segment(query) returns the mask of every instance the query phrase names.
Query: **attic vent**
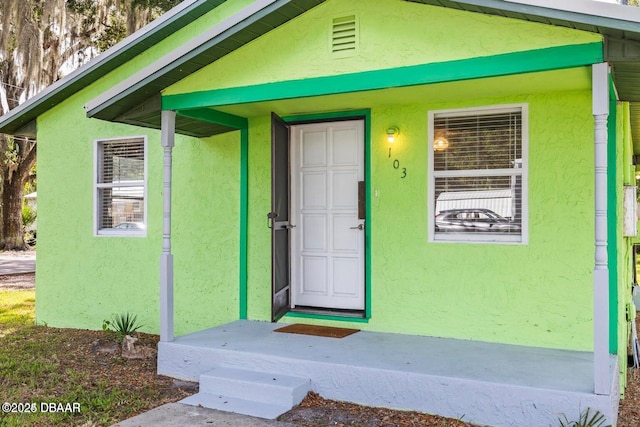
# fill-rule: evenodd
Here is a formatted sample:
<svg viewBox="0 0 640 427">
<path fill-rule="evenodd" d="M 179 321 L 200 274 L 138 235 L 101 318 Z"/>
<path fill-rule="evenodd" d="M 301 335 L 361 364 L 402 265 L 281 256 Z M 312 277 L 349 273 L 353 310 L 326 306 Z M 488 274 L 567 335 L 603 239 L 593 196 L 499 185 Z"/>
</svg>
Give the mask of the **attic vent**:
<svg viewBox="0 0 640 427">
<path fill-rule="evenodd" d="M 357 47 L 358 36 L 356 16 L 354 15 L 333 19 L 331 37 L 331 51 L 336 54 L 354 52 Z"/>
</svg>

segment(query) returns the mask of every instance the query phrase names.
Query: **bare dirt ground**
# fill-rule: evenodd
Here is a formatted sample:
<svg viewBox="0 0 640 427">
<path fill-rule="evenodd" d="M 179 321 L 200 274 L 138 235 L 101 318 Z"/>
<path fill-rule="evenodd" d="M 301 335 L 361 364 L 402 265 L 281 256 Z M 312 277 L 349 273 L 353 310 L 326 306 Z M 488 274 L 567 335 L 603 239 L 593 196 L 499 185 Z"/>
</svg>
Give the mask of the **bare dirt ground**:
<svg viewBox="0 0 640 427">
<path fill-rule="evenodd" d="M 467 427 L 476 426 L 461 420 L 450 419 L 416 412 L 401 411 L 368 407 L 342 402 L 327 400 L 311 392 L 302 404 L 280 417 L 280 420 L 295 424 L 301 427 L 348 426 L 371 427 L 402 427 L 406 426 L 443 427 Z M 151 402 L 148 408 L 179 400 L 197 391 L 197 384 L 176 383 L 172 379 L 156 375 L 155 359 L 137 361 L 130 361 L 125 369 L 118 371 L 116 377 L 119 384 L 129 384 L 134 388 L 144 384 L 155 389 L 156 402 Z M 79 370 L 94 370 L 94 374 L 104 378 L 114 376 L 112 355 L 96 353 L 92 346 L 95 340 L 103 337 L 102 331 L 68 330 L 49 328 L 48 333 L 54 334 L 58 333 L 73 337 L 79 357 L 67 357 L 68 362 L 75 360 L 83 360 L 84 365 L 88 362 L 94 367 L 76 366 Z M 640 427 L 640 369 L 629 369 L 628 382 L 624 398 L 620 405 L 618 427 Z M 28 289 L 34 287 L 34 274 L 0 276 L 0 289 Z M 157 341 L 157 337 L 146 336 L 142 340 L 152 347 Z M 640 316 L 635 320 L 640 330 Z M 130 413 L 126 416 L 135 415 Z"/>
<path fill-rule="evenodd" d="M 636 427 L 640 426 L 640 369 L 636 369 L 628 368 L 627 385 L 624 398 L 620 403 L 620 406 L 618 414 L 618 427 Z M 636 323 L 637 327 L 640 327 L 640 317 L 636 317 Z"/>
<path fill-rule="evenodd" d="M 478 425 L 458 420 L 417 412 L 392 410 L 384 408 L 369 407 L 325 399 L 314 393 L 310 393 L 303 402 L 297 407 L 281 416 L 279 420 L 295 424 L 301 427 L 318 427 L 335 426 L 344 427 L 348 426 L 367 427 L 473 427 Z"/>
</svg>

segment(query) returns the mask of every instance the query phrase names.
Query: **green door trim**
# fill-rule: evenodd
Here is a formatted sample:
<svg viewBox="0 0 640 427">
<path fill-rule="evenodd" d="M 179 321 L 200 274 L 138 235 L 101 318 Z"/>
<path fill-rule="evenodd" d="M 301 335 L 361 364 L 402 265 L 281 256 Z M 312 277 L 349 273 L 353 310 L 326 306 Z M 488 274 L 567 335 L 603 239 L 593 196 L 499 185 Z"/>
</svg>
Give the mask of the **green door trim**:
<svg viewBox="0 0 640 427">
<path fill-rule="evenodd" d="M 248 161 L 249 157 L 248 152 L 249 139 L 248 124 L 247 127 L 240 129 L 241 135 L 240 170 L 240 224 L 239 239 L 240 237 L 239 254 L 239 319 L 244 320 L 248 318 L 248 215 Z"/>
<path fill-rule="evenodd" d="M 266 101 L 349 93 L 399 87 L 510 75 L 577 67 L 603 62 L 604 58 L 602 42 L 589 43 L 546 48 L 481 57 L 418 65 L 387 69 L 285 81 L 172 95 L 162 96 L 162 108 L 166 110 L 178 110 L 216 107 Z"/>
<path fill-rule="evenodd" d="M 354 322 L 367 322 L 371 317 L 372 312 L 371 301 L 371 240 L 372 237 L 371 214 L 371 112 L 368 108 L 360 110 L 353 110 L 289 116 L 282 117 L 285 122 L 290 123 L 305 123 L 319 121 L 326 121 L 346 119 L 364 119 L 364 136 L 365 180 L 365 242 L 365 318 L 343 316 L 290 312 L 285 316 L 301 318 L 310 318 L 328 320 Z"/>
</svg>

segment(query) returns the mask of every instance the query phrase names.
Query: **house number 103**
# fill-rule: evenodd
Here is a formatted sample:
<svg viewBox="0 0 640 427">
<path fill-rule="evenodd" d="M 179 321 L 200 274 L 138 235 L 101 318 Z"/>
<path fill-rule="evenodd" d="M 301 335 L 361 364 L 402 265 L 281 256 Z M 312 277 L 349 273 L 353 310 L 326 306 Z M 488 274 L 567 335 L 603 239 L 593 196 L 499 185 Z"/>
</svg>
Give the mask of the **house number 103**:
<svg viewBox="0 0 640 427">
<path fill-rule="evenodd" d="M 400 170 L 401 176 L 400 174 L 400 178 L 404 179 L 407 175 L 407 171 L 406 167 L 404 167 L 400 168 L 400 162 L 398 159 L 394 159 L 393 162 L 393 168 L 397 170 Z M 391 158 L 391 148 L 389 148 L 389 158 Z"/>
</svg>

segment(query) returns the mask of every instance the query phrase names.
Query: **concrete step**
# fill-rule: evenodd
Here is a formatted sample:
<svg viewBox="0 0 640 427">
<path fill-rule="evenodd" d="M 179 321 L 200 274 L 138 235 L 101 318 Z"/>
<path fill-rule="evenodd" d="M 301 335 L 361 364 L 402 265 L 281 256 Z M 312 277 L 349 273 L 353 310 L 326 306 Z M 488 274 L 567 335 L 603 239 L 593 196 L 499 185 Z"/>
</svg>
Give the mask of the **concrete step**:
<svg viewBox="0 0 640 427">
<path fill-rule="evenodd" d="M 201 392 L 197 394 L 183 399 L 180 403 L 224 411 L 268 419 L 274 419 L 292 408 L 286 405 L 279 405 L 253 401 L 237 398 Z"/>
<path fill-rule="evenodd" d="M 200 384 L 199 393 L 181 401 L 183 403 L 260 417 L 273 419 L 300 403 L 311 389 L 311 381 L 307 378 L 218 366 L 200 376 Z"/>
<path fill-rule="evenodd" d="M 249 400 L 280 405 L 288 405 L 292 407 L 300 403 L 311 389 L 311 381 L 307 378 L 278 374 L 267 373 L 256 371 L 225 367 L 217 367 L 200 376 L 200 392 L 217 394 Z"/>
</svg>

